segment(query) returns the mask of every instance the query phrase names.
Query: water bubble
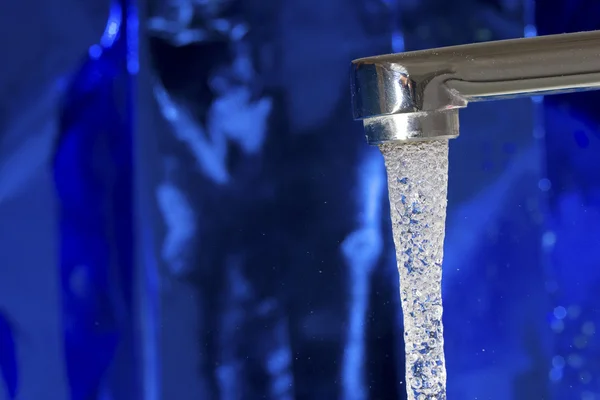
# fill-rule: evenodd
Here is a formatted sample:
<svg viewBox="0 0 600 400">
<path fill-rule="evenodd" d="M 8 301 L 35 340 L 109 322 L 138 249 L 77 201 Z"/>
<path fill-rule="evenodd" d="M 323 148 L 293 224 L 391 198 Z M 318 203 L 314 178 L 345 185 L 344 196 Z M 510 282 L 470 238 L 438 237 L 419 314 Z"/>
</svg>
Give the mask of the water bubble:
<svg viewBox="0 0 600 400">
<path fill-rule="evenodd" d="M 545 192 L 550 190 L 552 185 L 550 180 L 546 178 L 542 178 L 538 183 L 538 187 L 540 190 Z"/>
<path fill-rule="evenodd" d="M 577 369 L 582 367 L 583 363 L 583 358 L 577 354 L 572 354 L 568 357 L 567 361 L 569 365 L 573 368 Z"/>
<path fill-rule="evenodd" d="M 560 368 L 558 369 L 564 368 L 565 364 L 565 360 L 563 356 L 557 355 L 558 356 L 554 356 L 552 360 L 552 364 L 554 368 Z"/>
<path fill-rule="evenodd" d="M 567 315 L 567 311 L 565 307 L 559 306 L 554 309 L 554 317 L 560 320 L 564 319 Z"/>
<path fill-rule="evenodd" d="M 542 239 L 542 245 L 544 249 L 549 249 L 553 247 L 555 245 L 556 241 L 556 237 L 555 233 L 551 231 L 548 231 L 543 234 Z"/>
<path fill-rule="evenodd" d="M 592 379 L 592 375 L 588 371 L 584 371 L 580 373 L 580 381 L 584 384 L 588 384 L 590 383 Z"/>
<path fill-rule="evenodd" d="M 599 398 L 593 393 L 589 391 L 584 391 L 581 396 L 581 400 L 595 400 Z"/>
<path fill-rule="evenodd" d="M 594 322 L 590 321 L 586 322 L 585 322 L 582 327 L 582 333 L 583 333 L 588 336 L 591 336 L 595 334 L 595 326 Z"/>
<path fill-rule="evenodd" d="M 556 382 L 562 379 L 563 375 L 563 371 L 562 369 L 554 368 L 550 371 L 549 375 L 549 379 L 554 382 Z"/>
</svg>

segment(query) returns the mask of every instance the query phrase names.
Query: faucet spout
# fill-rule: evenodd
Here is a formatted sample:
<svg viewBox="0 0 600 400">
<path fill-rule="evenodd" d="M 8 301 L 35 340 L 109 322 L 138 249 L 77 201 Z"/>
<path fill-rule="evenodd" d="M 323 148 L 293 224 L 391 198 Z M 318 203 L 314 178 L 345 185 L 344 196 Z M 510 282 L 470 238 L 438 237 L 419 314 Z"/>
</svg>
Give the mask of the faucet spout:
<svg viewBox="0 0 600 400">
<path fill-rule="evenodd" d="M 367 140 L 371 145 L 390 141 L 407 141 L 444 139 L 457 137 L 459 133 L 458 109 L 466 107 L 468 102 L 560 93 L 600 88 L 600 31 L 555 35 L 481 43 L 363 58 L 352 61 L 352 100 L 354 117 L 364 123 Z"/>
</svg>

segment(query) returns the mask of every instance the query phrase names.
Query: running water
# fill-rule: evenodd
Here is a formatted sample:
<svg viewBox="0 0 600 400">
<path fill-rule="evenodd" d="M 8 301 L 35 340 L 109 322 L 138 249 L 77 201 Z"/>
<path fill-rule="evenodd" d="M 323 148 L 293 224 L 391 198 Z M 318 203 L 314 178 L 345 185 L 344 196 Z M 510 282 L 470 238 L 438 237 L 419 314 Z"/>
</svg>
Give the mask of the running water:
<svg viewBox="0 0 600 400">
<path fill-rule="evenodd" d="M 400 291 L 404 317 L 407 391 L 409 400 L 446 400 L 446 373 L 443 346 L 442 305 L 441 288 L 443 248 L 447 198 L 448 166 L 448 140 L 403 144 L 391 142 L 380 146 L 387 167 L 391 215 L 398 268 L 400 276 Z"/>
</svg>

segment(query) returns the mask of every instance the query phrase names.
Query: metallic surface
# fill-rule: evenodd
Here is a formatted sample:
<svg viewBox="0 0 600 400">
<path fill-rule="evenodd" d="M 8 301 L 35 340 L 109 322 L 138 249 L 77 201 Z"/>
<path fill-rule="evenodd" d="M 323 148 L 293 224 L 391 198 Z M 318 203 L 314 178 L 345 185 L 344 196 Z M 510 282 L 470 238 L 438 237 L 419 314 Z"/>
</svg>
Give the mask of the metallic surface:
<svg viewBox="0 0 600 400">
<path fill-rule="evenodd" d="M 455 138 L 459 135 L 458 109 L 451 109 L 440 111 L 424 112 L 395 114 L 388 116 L 382 116 L 370 118 L 364 120 L 364 127 L 366 135 L 370 144 L 380 144 L 389 141 L 411 141 Z"/>
<path fill-rule="evenodd" d="M 439 111 L 465 107 L 471 101 L 475 101 L 559 93 L 600 88 L 600 31 L 588 32 L 499 41 L 364 58 L 352 62 L 352 97 L 354 118 L 364 120 L 368 142 L 374 144 L 389 140 L 426 140 L 458 136 L 458 121 L 450 117 L 445 128 L 440 121 Z M 429 114 L 436 122 L 424 122 Z"/>
</svg>

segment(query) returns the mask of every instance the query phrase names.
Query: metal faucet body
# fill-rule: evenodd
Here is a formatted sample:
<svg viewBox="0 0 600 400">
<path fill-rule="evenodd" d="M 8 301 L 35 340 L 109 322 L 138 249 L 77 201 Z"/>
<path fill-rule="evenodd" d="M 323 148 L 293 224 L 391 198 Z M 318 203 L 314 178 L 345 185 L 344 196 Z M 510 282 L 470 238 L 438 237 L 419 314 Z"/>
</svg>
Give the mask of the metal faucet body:
<svg viewBox="0 0 600 400">
<path fill-rule="evenodd" d="M 600 31 L 555 35 L 490 42 L 363 58 L 352 61 L 352 98 L 354 118 L 363 120 L 368 143 L 377 144 L 389 141 L 406 141 L 448 139 L 457 137 L 459 133 L 458 110 L 473 101 L 500 99 L 560 93 L 600 88 Z"/>
</svg>

